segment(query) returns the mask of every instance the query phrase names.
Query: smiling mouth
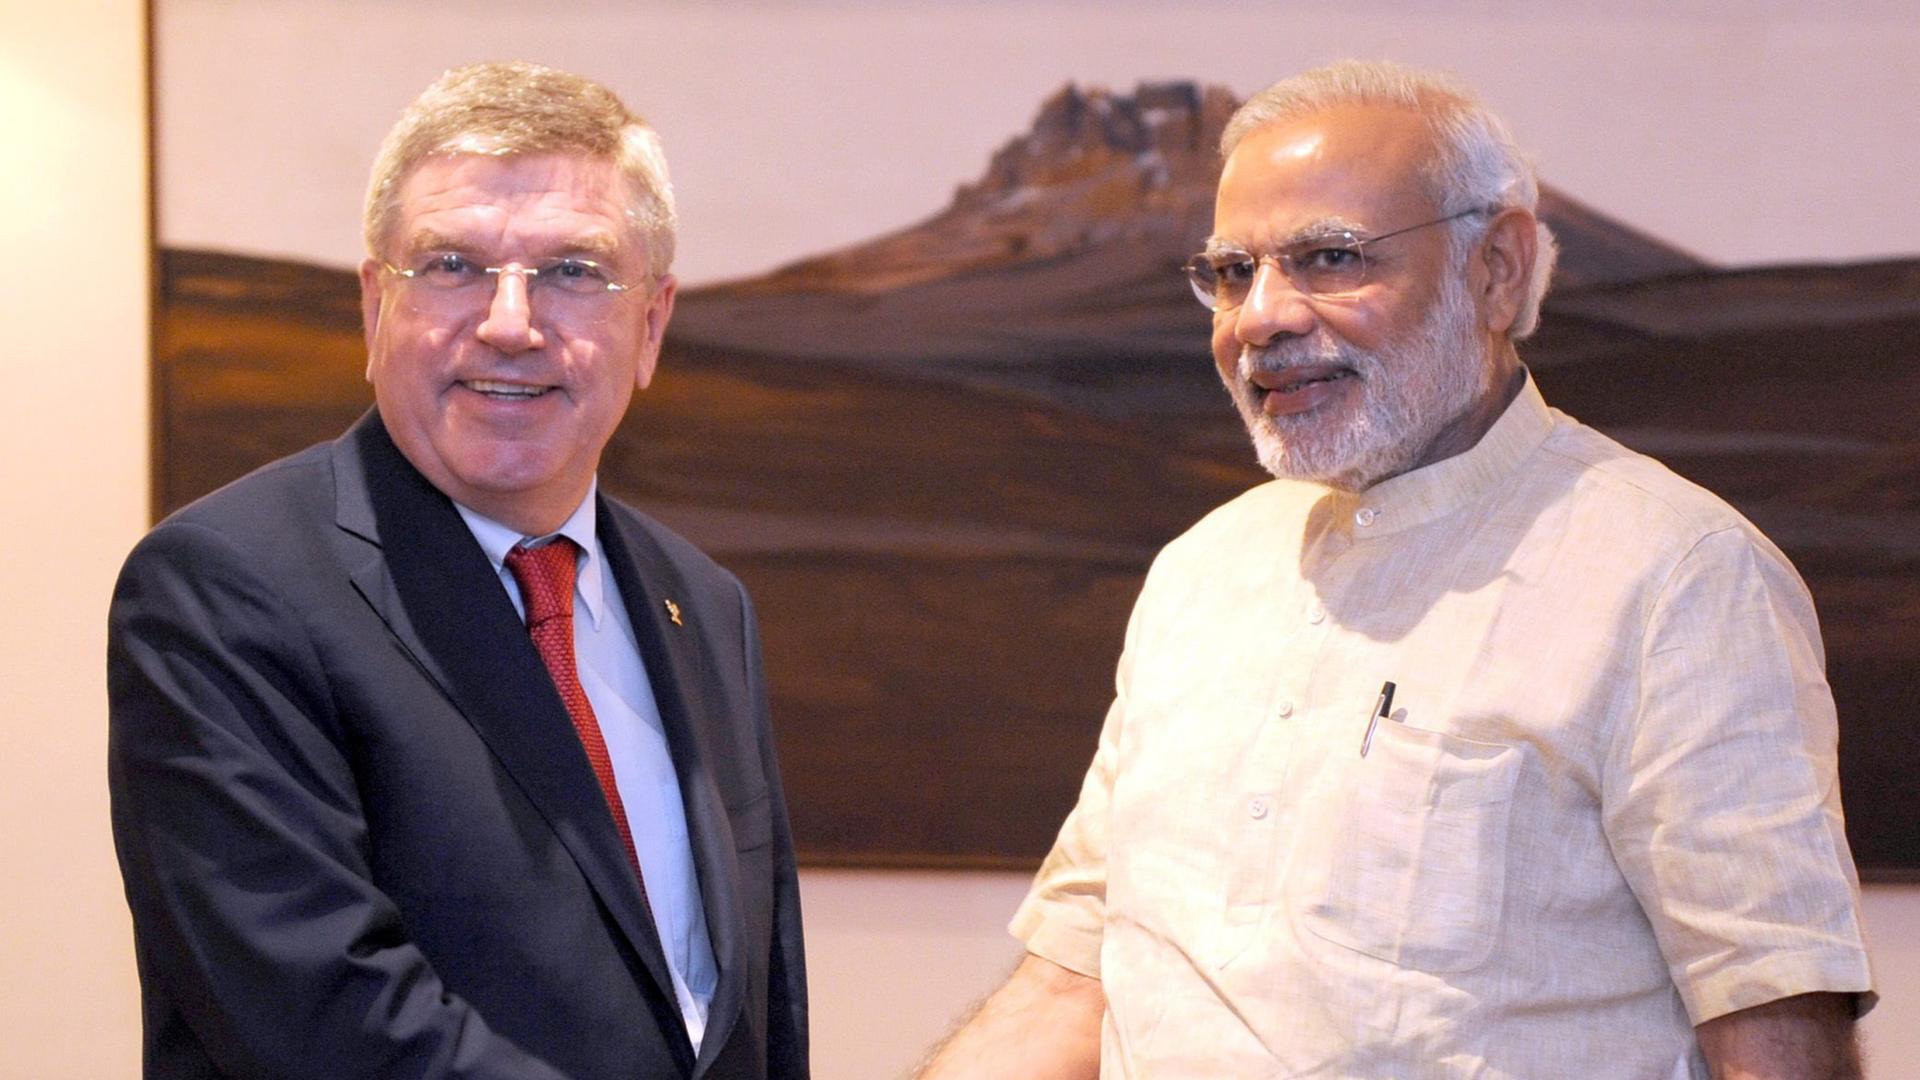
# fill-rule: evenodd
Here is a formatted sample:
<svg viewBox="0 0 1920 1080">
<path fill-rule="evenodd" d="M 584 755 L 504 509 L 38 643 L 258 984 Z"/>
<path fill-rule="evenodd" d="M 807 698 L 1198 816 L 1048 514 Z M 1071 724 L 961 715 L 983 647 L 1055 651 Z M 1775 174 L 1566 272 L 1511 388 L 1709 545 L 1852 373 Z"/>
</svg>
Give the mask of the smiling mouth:
<svg viewBox="0 0 1920 1080">
<path fill-rule="evenodd" d="M 555 388 L 546 386 L 538 386 L 490 380 L 466 380 L 462 383 L 466 388 L 497 400 L 529 400 L 543 395 Z"/>
<path fill-rule="evenodd" d="M 1310 386 L 1355 378 L 1355 371 L 1345 368 L 1339 368 L 1319 374 L 1313 374 L 1302 377 L 1295 377 L 1283 372 L 1277 372 L 1255 381 L 1256 388 L 1264 393 L 1292 394 Z"/>
</svg>

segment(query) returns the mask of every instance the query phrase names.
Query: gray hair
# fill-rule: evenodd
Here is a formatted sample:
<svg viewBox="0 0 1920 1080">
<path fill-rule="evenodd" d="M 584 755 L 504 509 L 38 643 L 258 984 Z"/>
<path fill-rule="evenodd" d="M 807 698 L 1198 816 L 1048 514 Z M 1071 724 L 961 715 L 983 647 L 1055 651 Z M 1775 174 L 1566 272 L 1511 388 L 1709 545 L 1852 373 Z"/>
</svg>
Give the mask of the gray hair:
<svg viewBox="0 0 1920 1080">
<path fill-rule="evenodd" d="M 555 69 L 518 61 L 476 64 L 449 70 L 427 87 L 406 109 L 385 138 L 374 163 L 364 212 L 364 238 L 370 255 L 381 258 L 398 211 L 399 188 L 424 160 L 437 155 L 575 154 L 613 162 L 629 182 L 633 204 L 627 214 L 645 242 L 651 276 L 663 275 L 671 265 L 675 244 L 675 205 L 659 135 L 604 85 Z"/>
<path fill-rule="evenodd" d="M 1253 96 L 1234 113 L 1223 130 L 1220 153 L 1227 158 L 1250 133 L 1266 124 L 1311 115 L 1339 106 L 1374 105 L 1414 110 L 1423 118 L 1434 140 L 1434 154 L 1421 173 L 1432 202 L 1445 213 L 1480 207 L 1494 212 L 1515 207 L 1536 213 L 1540 191 L 1532 163 L 1518 147 L 1505 123 L 1454 78 L 1386 62 L 1342 61 L 1286 79 Z M 1537 254 L 1524 301 L 1507 336 L 1516 341 L 1534 332 L 1559 251 L 1549 227 L 1537 221 Z M 1471 215 L 1448 225 L 1450 252 L 1458 262 L 1485 233 L 1490 215 Z"/>
</svg>

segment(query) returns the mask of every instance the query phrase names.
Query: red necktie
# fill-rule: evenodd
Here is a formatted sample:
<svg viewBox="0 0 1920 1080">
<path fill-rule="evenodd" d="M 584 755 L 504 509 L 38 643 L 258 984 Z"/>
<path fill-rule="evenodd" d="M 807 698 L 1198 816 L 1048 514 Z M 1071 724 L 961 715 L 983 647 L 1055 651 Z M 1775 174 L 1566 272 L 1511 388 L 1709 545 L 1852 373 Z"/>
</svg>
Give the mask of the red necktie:
<svg viewBox="0 0 1920 1080">
<path fill-rule="evenodd" d="M 563 536 L 536 548 L 515 547 L 505 556 L 505 564 L 519 585 L 526 608 L 529 634 L 553 679 L 602 790 L 631 864 L 640 873 L 636 850 L 606 745 L 591 705 L 578 676 L 573 639 L 573 595 L 576 577 L 576 544 Z"/>
</svg>

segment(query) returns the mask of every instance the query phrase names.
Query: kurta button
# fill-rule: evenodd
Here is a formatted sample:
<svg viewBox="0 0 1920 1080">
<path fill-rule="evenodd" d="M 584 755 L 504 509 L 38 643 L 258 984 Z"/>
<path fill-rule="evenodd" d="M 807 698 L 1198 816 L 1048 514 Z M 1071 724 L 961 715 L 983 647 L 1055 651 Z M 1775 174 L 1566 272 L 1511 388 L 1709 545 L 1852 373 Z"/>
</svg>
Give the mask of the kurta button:
<svg viewBox="0 0 1920 1080">
<path fill-rule="evenodd" d="M 1294 708 L 1293 704 L 1289 701 L 1283 701 L 1278 706 L 1276 711 L 1278 716 L 1283 719 L 1288 718 L 1293 714 Z"/>
<path fill-rule="evenodd" d="M 1365 507 L 1355 512 L 1354 519 L 1356 524 L 1362 527 L 1371 525 L 1377 519 L 1379 511 L 1372 507 Z"/>
<path fill-rule="evenodd" d="M 1268 802 L 1265 798 L 1257 797 L 1250 801 L 1248 808 L 1250 816 L 1256 820 L 1264 820 L 1271 810 Z"/>
<path fill-rule="evenodd" d="M 1308 620 L 1311 624 L 1317 625 L 1322 623 L 1326 616 L 1325 610 L 1318 606 L 1314 606 L 1309 612 L 1307 616 Z"/>
</svg>

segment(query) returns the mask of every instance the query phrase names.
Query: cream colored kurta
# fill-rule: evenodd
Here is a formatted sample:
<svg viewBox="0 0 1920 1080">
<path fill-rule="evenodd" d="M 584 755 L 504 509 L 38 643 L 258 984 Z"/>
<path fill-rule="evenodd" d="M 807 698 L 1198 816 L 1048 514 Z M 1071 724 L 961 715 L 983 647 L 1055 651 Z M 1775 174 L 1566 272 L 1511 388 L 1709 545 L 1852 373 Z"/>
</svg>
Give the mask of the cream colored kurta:
<svg viewBox="0 0 1920 1080">
<path fill-rule="evenodd" d="M 1011 927 L 1033 953 L 1104 981 L 1103 1075 L 1152 1078 L 1297 1077 L 1704 1078 L 1691 1024 L 1802 991 L 1868 991 L 1869 976 L 1836 780 L 1836 726 L 1812 604 L 1793 568 L 1753 527 L 1717 498 L 1545 405 L 1532 382 L 1474 450 L 1352 495 L 1290 481 L 1262 485 L 1209 515 L 1157 558 L 1131 619 L 1112 706 L 1078 803 Z M 1397 691 L 1362 757 L 1367 718 L 1387 680 Z"/>
</svg>

